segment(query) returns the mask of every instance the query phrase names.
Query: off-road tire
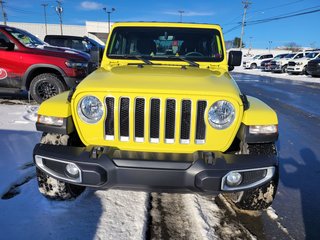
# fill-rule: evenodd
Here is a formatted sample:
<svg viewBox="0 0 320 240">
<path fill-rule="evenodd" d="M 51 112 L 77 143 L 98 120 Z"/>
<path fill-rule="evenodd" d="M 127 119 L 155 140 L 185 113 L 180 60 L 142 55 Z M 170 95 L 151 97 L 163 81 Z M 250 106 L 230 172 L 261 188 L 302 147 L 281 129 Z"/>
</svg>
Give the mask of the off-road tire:
<svg viewBox="0 0 320 240">
<path fill-rule="evenodd" d="M 60 181 L 48 175 L 37 168 L 36 172 L 38 183 L 38 187 L 41 194 L 50 199 L 57 200 L 68 200 L 73 199 L 79 196 L 85 189 L 85 187 L 72 184 Z M 56 134 L 50 134 L 44 133 L 42 137 L 40 142 L 45 144 L 58 145 L 70 145 L 67 143 L 72 142 L 68 135 Z"/>
<path fill-rule="evenodd" d="M 237 208 L 244 210 L 263 210 L 269 207 L 272 203 L 274 199 L 277 189 L 279 176 L 278 174 L 278 170 L 277 168 L 274 177 L 268 182 L 263 185 L 256 188 L 235 193 L 231 193 L 225 194 L 225 197 L 234 203 Z M 260 155 L 276 155 L 277 153 L 276 149 L 275 144 L 250 144 L 242 143 L 241 150 L 241 154 Z"/>
<path fill-rule="evenodd" d="M 52 73 L 43 73 L 38 75 L 33 78 L 30 84 L 30 89 L 29 89 L 31 97 L 38 103 L 40 103 L 58 94 L 67 90 L 67 89 L 62 79 L 59 78 L 56 74 Z"/>
<path fill-rule="evenodd" d="M 250 69 L 256 69 L 257 68 L 257 64 L 254 63 L 250 65 Z"/>
</svg>

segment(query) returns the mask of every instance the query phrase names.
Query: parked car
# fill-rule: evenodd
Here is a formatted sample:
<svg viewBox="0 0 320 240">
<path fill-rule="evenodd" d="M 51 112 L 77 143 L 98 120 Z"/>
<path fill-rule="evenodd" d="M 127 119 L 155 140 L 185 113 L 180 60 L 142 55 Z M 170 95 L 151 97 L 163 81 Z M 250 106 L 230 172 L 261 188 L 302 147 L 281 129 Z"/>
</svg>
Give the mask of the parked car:
<svg viewBox="0 0 320 240">
<path fill-rule="evenodd" d="M 273 59 L 271 59 L 265 60 L 261 62 L 261 67 L 260 67 L 262 71 L 271 71 L 271 61 L 273 61 L 283 58 L 287 55 L 289 54 L 287 53 L 283 54 L 276 55 Z"/>
<path fill-rule="evenodd" d="M 28 90 L 32 98 L 39 103 L 49 98 L 77 85 L 88 73 L 88 63 L 90 56 L 86 53 L 75 50 L 50 46 L 31 34 L 23 30 L 11 27 L 0 25 L 0 91 L 13 92 L 23 90 Z"/>
<path fill-rule="evenodd" d="M 309 61 L 317 58 L 320 57 L 320 51 L 316 51 L 314 52 L 310 52 L 304 57 L 299 59 L 295 59 L 288 62 L 287 72 L 291 74 L 307 74 L 307 65 Z"/>
<path fill-rule="evenodd" d="M 102 58 L 104 50 L 104 45 L 102 45 L 96 41 L 86 36 L 82 37 L 77 36 L 59 35 L 46 35 L 44 39 L 45 42 L 51 45 L 55 46 L 66 47 L 70 48 L 89 53 L 91 56 L 91 62 L 97 66 L 92 66 L 96 68 L 97 68 Z"/>
<path fill-rule="evenodd" d="M 276 73 L 276 72 L 280 73 L 284 73 L 287 72 L 287 69 L 289 61 L 291 61 L 295 59 L 300 59 L 304 57 L 305 57 L 308 52 L 298 52 L 294 53 L 291 53 L 280 59 L 274 60 L 271 61 L 270 67 L 272 72 Z"/>
<path fill-rule="evenodd" d="M 249 59 L 243 62 L 243 67 L 247 69 L 253 69 L 260 68 L 261 66 L 262 61 L 267 60 L 271 60 L 273 58 L 273 54 L 263 54 L 261 55 L 257 55 L 251 59 Z"/>
<path fill-rule="evenodd" d="M 314 59 L 309 61 L 307 65 L 307 73 L 311 75 L 313 77 L 320 77 L 320 58 L 318 55 L 318 58 Z"/>
<path fill-rule="evenodd" d="M 265 209 L 270 206 L 276 193 L 279 176 L 276 143 L 278 136 L 278 121 L 276 112 L 260 100 L 243 94 L 227 70 L 233 66 L 241 65 L 241 51 L 230 51 L 227 58 L 220 25 L 206 24 L 143 22 L 114 23 L 108 39 L 107 50 L 103 57 L 102 68 L 92 73 L 81 82 L 74 91 L 63 93 L 42 103 L 38 112 L 37 130 L 44 133 L 40 143 L 35 146 L 33 155 L 37 170 L 37 179 L 40 192 L 45 196 L 52 199 L 65 200 L 76 198 L 88 187 L 99 189 L 107 189 L 116 188 L 164 192 L 197 192 L 215 195 L 222 193 L 242 209 L 253 210 Z"/>
</svg>

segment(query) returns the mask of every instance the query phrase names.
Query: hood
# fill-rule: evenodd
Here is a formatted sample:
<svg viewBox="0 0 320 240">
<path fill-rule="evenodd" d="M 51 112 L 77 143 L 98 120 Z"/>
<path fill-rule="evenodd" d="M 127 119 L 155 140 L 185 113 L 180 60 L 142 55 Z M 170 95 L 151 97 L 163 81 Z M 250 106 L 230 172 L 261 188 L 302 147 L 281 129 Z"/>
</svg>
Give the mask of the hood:
<svg viewBox="0 0 320 240">
<path fill-rule="evenodd" d="M 44 54 L 49 56 L 65 58 L 83 61 L 89 61 L 90 57 L 90 55 L 86 53 L 73 49 L 48 45 L 39 45 L 35 48 L 32 48 L 33 53 Z"/>
<path fill-rule="evenodd" d="M 184 68 L 175 66 L 151 65 L 143 65 L 143 67 L 139 67 L 136 65 L 123 66 L 115 67 L 108 71 L 102 68 L 98 69 L 83 80 L 77 87 L 76 92 L 107 92 L 136 93 L 173 94 L 207 96 L 213 96 L 230 97 L 238 100 L 240 92 L 236 84 L 229 74 L 229 73 L 221 69 L 214 70 L 195 68 L 197 67 L 188 67 Z"/>
</svg>

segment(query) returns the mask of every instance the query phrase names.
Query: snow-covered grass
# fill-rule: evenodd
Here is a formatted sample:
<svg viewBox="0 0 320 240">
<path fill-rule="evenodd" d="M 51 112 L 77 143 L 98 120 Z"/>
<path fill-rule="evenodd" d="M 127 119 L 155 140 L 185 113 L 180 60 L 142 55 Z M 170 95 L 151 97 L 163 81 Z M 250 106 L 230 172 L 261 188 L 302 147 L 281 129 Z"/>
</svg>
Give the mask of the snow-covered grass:
<svg viewBox="0 0 320 240">
<path fill-rule="evenodd" d="M 231 72 L 234 73 L 243 73 L 253 75 L 264 76 L 274 78 L 290 80 L 295 81 L 299 81 L 313 83 L 320 83 L 320 78 L 316 78 L 308 75 L 293 75 L 286 73 L 278 73 L 266 72 L 262 71 L 259 69 L 245 69 L 241 66 L 239 67 L 235 67 L 235 69 Z"/>
</svg>

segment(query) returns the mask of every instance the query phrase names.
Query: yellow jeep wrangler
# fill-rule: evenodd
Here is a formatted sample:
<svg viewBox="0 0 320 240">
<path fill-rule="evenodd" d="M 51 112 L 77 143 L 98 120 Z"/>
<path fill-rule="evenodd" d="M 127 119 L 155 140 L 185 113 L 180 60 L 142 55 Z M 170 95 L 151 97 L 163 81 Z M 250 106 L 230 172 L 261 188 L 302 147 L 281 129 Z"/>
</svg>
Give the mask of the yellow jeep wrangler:
<svg viewBox="0 0 320 240">
<path fill-rule="evenodd" d="M 37 176 L 40 192 L 48 198 L 64 200 L 74 198 L 80 195 L 86 187 L 105 189 L 113 188 L 167 192 L 194 192 L 212 194 L 225 194 L 241 209 L 257 210 L 266 208 L 273 202 L 278 182 L 278 163 L 275 142 L 278 137 L 278 122 L 276 113 L 264 103 L 253 97 L 243 95 L 228 71 L 241 64 L 241 52 L 231 51 L 227 57 L 221 26 L 210 24 L 132 22 L 114 24 L 108 39 L 101 67 L 87 77 L 74 89 L 56 96 L 42 103 L 39 109 L 36 128 L 44 133 L 41 140 L 34 148 L 34 161 L 37 167 Z"/>
</svg>

